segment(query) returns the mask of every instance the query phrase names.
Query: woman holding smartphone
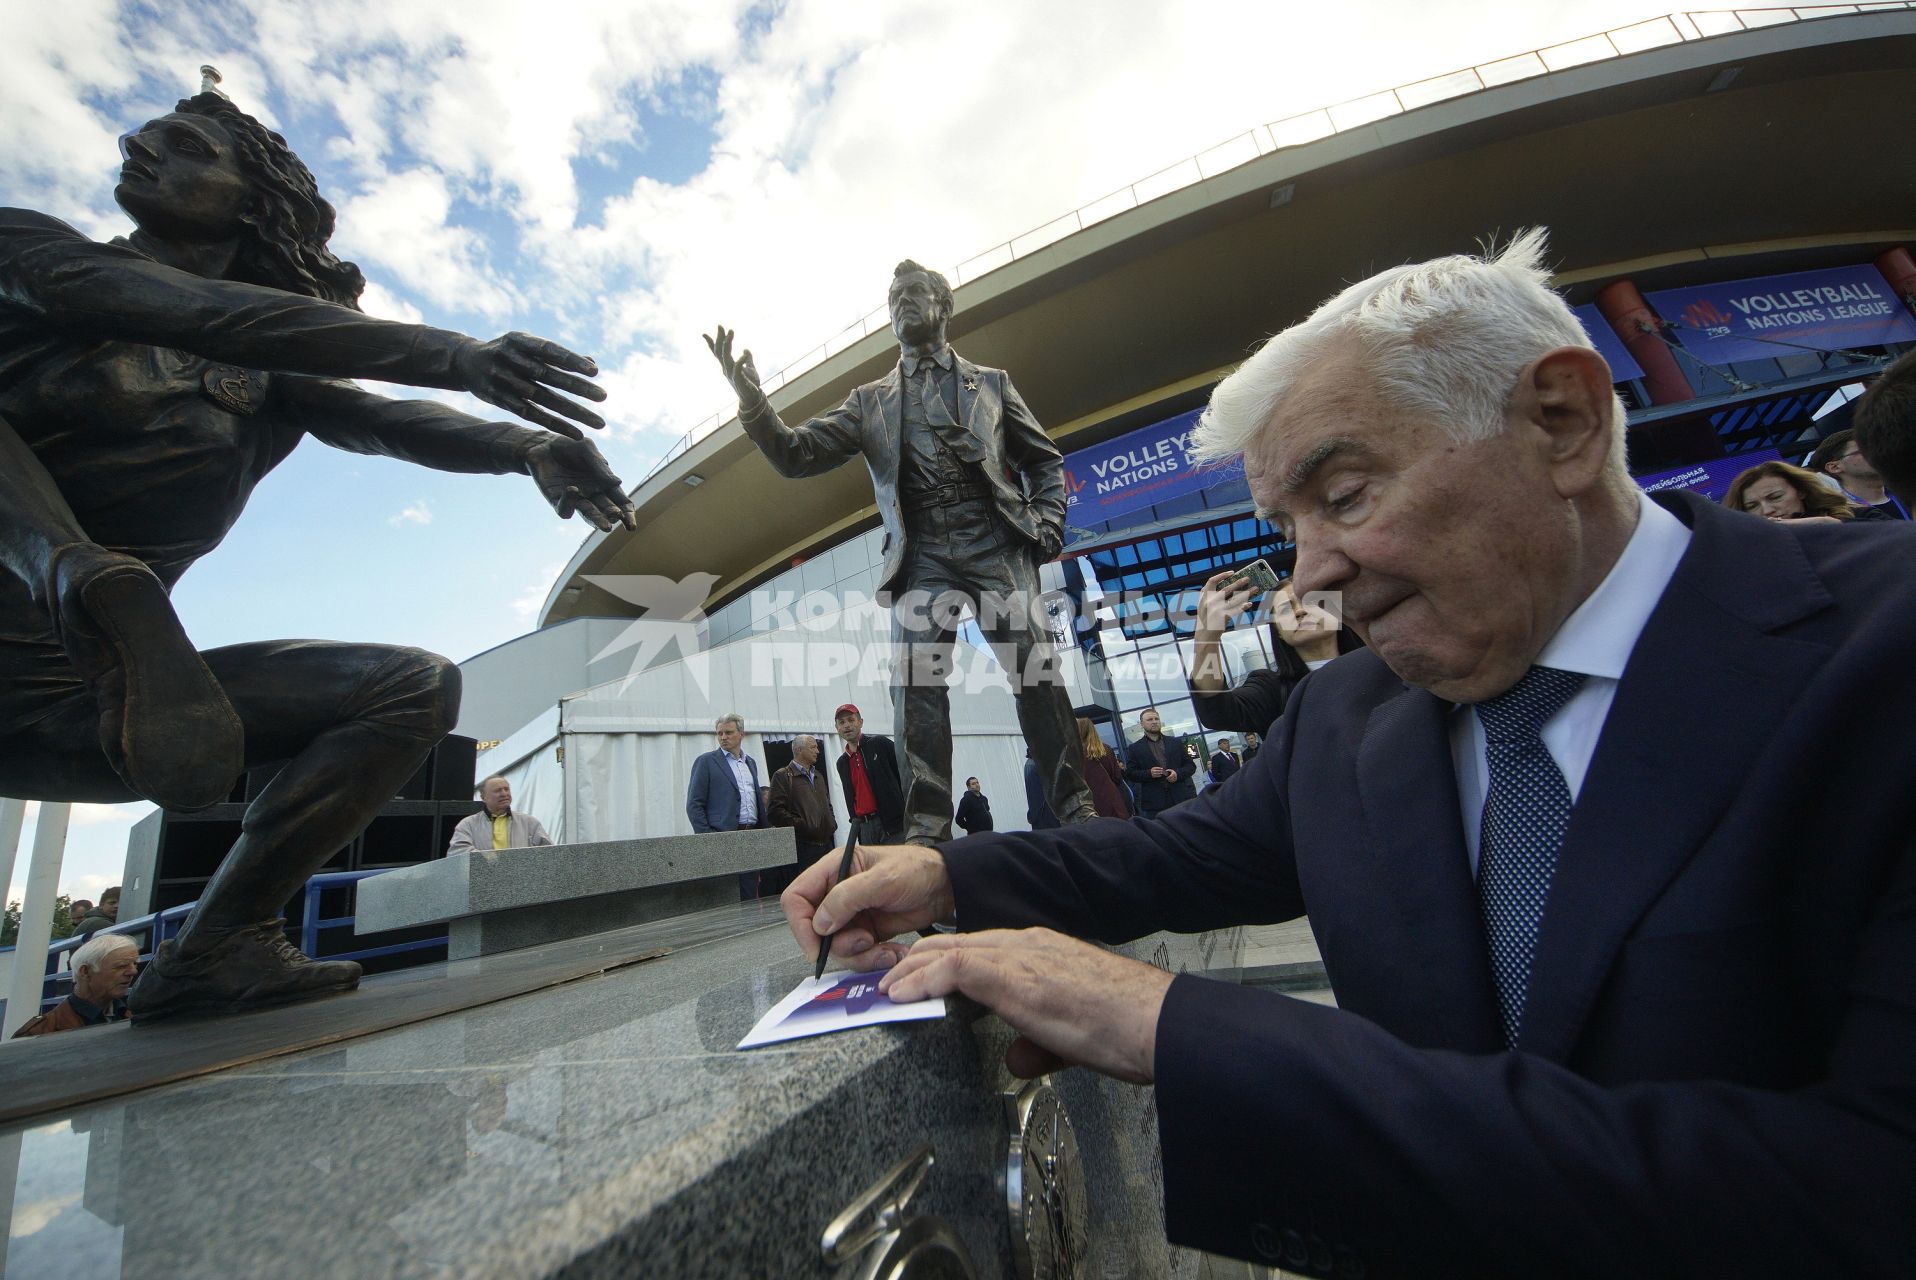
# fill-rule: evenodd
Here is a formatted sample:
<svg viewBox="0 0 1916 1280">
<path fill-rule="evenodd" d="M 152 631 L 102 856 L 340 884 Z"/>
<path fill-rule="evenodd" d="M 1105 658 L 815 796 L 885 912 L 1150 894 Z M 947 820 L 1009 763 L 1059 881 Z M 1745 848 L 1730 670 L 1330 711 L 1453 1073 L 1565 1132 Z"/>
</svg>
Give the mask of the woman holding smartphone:
<svg viewBox="0 0 1916 1280">
<path fill-rule="evenodd" d="M 1318 606 L 1299 603 L 1288 581 L 1279 584 L 1270 597 L 1274 666 L 1252 671 L 1236 689 L 1227 685 L 1221 639 L 1229 619 L 1242 612 L 1262 590 L 1245 567 L 1215 573 L 1203 586 L 1197 607 L 1193 668 L 1190 678 L 1194 709 L 1200 723 L 1211 730 L 1264 733 L 1282 713 L 1294 687 L 1308 672 L 1363 643 L 1333 615 Z"/>
</svg>

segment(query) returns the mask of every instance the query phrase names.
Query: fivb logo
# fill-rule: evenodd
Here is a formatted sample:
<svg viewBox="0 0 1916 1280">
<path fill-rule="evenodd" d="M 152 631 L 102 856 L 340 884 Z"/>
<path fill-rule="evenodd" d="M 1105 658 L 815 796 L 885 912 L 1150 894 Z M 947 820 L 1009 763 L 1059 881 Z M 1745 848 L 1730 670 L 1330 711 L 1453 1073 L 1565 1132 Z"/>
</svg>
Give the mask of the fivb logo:
<svg viewBox="0 0 1916 1280">
<path fill-rule="evenodd" d="M 699 571 L 677 580 L 655 575 L 584 575 L 585 580 L 643 612 L 591 660 L 594 664 L 628 649 L 634 650 L 618 692 L 623 693 L 640 674 L 674 660 L 681 661 L 685 674 L 703 695 L 709 694 L 710 658 L 705 646 L 710 624 L 702 606 L 720 575 Z"/>
</svg>

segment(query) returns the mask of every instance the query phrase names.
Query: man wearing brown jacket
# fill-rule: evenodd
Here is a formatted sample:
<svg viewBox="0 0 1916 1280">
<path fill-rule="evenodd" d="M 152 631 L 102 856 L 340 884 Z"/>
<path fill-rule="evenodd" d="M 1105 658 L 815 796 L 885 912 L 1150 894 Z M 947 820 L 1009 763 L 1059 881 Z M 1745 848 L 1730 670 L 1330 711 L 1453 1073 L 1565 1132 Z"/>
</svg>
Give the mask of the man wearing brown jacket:
<svg viewBox="0 0 1916 1280">
<path fill-rule="evenodd" d="M 800 870 L 828 852 L 835 845 L 836 825 L 826 774 L 818 767 L 821 750 L 819 740 L 811 735 L 799 735 L 793 742 L 793 761 L 772 773 L 768 811 L 771 824 L 795 829 L 798 860 L 790 867 L 768 869 L 760 874 L 760 895 L 780 894 Z"/>
</svg>

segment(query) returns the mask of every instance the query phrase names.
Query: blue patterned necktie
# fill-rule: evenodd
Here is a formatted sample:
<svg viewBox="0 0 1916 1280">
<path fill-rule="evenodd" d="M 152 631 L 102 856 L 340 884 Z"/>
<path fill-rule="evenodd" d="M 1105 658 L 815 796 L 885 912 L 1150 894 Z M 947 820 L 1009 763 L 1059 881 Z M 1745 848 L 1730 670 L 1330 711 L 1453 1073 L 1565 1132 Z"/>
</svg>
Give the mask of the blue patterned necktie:
<svg viewBox="0 0 1916 1280">
<path fill-rule="evenodd" d="M 1540 924 L 1573 801 L 1562 772 L 1540 738 L 1541 727 L 1569 701 L 1586 679 L 1583 674 L 1532 666 L 1515 687 L 1474 707 L 1486 735 L 1489 781 L 1482 814 L 1478 890 L 1507 1048 L 1518 1044 Z"/>
</svg>

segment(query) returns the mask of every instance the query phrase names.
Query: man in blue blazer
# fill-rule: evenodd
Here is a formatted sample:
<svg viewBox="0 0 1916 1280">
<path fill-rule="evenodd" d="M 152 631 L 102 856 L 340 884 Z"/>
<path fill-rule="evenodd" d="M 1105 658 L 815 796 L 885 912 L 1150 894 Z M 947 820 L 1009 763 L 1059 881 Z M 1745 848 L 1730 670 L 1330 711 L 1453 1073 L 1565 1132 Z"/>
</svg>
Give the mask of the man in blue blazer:
<svg viewBox="0 0 1916 1280">
<path fill-rule="evenodd" d="M 695 758 L 688 787 L 686 811 L 695 832 L 729 831 L 765 826 L 764 807 L 761 800 L 759 770 L 756 760 L 742 749 L 744 726 L 742 717 L 730 713 L 715 722 L 719 748 Z"/>
<path fill-rule="evenodd" d="M 801 948 L 825 934 L 861 968 L 898 961 L 883 985 L 898 1000 L 962 990 L 1018 1028 L 1010 1065 L 1026 1075 L 1072 1061 L 1155 1088 L 1172 1240 L 1317 1276 L 1909 1276 L 1916 1251 L 1916 756 L 1907 655 L 1916 650 L 1916 530 L 1769 524 L 1680 493 L 1650 500 L 1629 484 L 1609 372 L 1546 281 L 1541 233 L 1526 233 L 1494 259 L 1452 258 L 1392 270 L 1354 286 L 1269 343 L 1216 391 L 1202 431 L 1209 453 L 1242 451 L 1258 508 L 1298 542 L 1297 589 L 1342 591 L 1345 615 L 1370 646 L 1305 678 L 1257 758 L 1230 782 L 1153 821 L 976 837 L 933 850 L 867 849 L 842 885 L 823 864 L 792 885 L 786 907 Z M 1078 941 L 1290 919 L 1309 911 L 1339 1008 L 1151 968 Z M 904 958 L 892 934 L 952 918 L 965 932 L 921 940 Z"/>
</svg>

